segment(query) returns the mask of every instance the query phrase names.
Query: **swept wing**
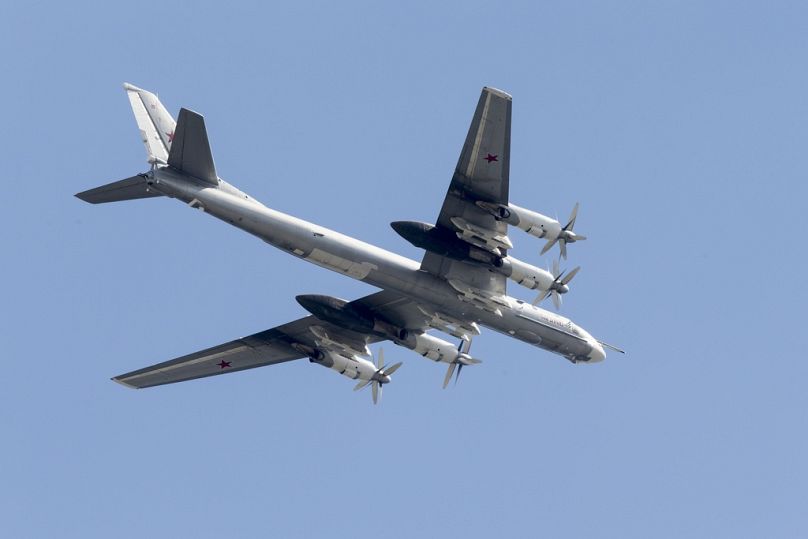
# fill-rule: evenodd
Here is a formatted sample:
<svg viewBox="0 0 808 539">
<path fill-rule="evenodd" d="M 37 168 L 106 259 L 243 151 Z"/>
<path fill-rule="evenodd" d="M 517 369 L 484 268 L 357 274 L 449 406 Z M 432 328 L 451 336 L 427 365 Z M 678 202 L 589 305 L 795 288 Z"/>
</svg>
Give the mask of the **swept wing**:
<svg viewBox="0 0 808 539">
<path fill-rule="evenodd" d="M 465 239 L 489 249 L 498 249 L 503 256 L 508 248 L 507 224 L 496 220 L 493 216 L 476 205 L 477 200 L 498 204 L 508 204 L 511 119 L 512 97 L 505 92 L 485 87 L 482 92 L 459 159 L 437 221 L 437 225 L 453 232 L 466 235 Z M 422 261 L 421 268 L 431 273 L 449 280 L 459 280 L 476 289 L 496 294 L 505 294 L 506 280 L 504 276 L 481 267 L 469 265 L 428 251 Z"/>
<path fill-rule="evenodd" d="M 284 362 L 302 358 L 307 356 L 293 345 L 297 344 L 312 348 L 322 348 L 322 334 L 347 349 L 363 352 L 367 345 L 384 340 L 384 336 L 377 334 L 361 334 L 335 325 L 312 316 L 308 316 L 289 323 L 197 352 L 114 377 L 114 381 L 133 388 L 145 388 L 245 370 Z M 398 326 L 418 331 L 427 328 L 427 318 L 410 299 L 394 292 L 382 291 L 354 301 L 351 305 L 358 306 L 370 313 Z"/>
</svg>

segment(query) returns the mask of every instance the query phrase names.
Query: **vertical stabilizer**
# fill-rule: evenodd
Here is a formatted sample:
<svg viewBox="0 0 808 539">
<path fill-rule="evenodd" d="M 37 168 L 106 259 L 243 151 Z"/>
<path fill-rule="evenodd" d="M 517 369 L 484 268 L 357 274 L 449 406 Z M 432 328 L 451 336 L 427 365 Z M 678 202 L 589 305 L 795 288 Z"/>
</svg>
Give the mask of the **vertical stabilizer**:
<svg viewBox="0 0 808 539">
<path fill-rule="evenodd" d="M 176 126 L 176 122 L 159 100 L 155 94 L 129 84 L 125 82 L 124 87 L 128 95 L 143 142 L 146 148 L 149 163 L 166 163 L 167 161 Z"/>
</svg>

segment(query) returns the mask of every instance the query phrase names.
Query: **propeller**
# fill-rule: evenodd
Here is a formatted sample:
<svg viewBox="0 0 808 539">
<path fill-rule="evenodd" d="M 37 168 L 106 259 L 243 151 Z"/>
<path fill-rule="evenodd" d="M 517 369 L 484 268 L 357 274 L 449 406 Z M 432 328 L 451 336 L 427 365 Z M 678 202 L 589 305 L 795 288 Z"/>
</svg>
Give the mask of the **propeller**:
<svg viewBox="0 0 808 539">
<path fill-rule="evenodd" d="M 554 239 L 548 241 L 545 245 L 541 252 L 542 255 L 549 251 L 556 243 L 559 243 L 562 258 L 566 260 L 567 258 L 567 253 L 566 244 L 588 239 L 585 236 L 574 233 L 573 230 L 577 217 L 577 213 L 579 208 L 579 203 L 576 203 L 572 211 L 568 222 Z"/>
<path fill-rule="evenodd" d="M 380 348 L 376 359 L 376 371 L 369 380 L 362 380 L 354 387 L 354 391 L 358 391 L 371 384 L 373 404 L 377 404 L 382 392 L 382 385 L 391 382 L 390 376 L 402 365 L 402 361 L 388 367 L 384 366 L 384 357 L 383 348 Z"/>
<path fill-rule="evenodd" d="M 471 338 L 462 338 L 458 346 L 458 356 L 453 362 L 449 364 L 443 385 L 444 390 L 448 385 L 454 373 L 455 375 L 455 385 L 458 380 L 463 367 L 466 365 L 472 365 L 481 363 L 481 360 L 475 359 L 468 355 L 471 345 Z"/>
<path fill-rule="evenodd" d="M 554 260 L 553 267 L 553 272 L 554 280 L 548 289 L 540 293 L 532 303 L 535 306 L 545 299 L 548 295 L 552 295 L 552 300 L 557 310 L 561 308 L 562 300 L 561 295 L 569 291 L 568 283 L 574 278 L 581 268 L 579 265 L 568 273 L 565 271 L 560 272 L 558 260 Z"/>
</svg>

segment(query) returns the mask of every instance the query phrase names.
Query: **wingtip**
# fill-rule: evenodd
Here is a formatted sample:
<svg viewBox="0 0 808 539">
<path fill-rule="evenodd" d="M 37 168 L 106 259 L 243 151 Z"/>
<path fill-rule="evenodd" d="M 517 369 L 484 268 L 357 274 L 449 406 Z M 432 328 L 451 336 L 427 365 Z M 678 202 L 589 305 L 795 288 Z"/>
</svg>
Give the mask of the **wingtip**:
<svg viewBox="0 0 808 539">
<path fill-rule="evenodd" d="M 92 203 L 92 201 L 87 198 L 87 191 L 85 191 L 74 194 L 75 197 L 85 202 Z"/>
<path fill-rule="evenodd" d="M 133 385 L 129 384 L 125 382 L 121 379 L 117 377 L 112 377 L 111 380 L 119 384 L 131 389 L 139 389 L 139 388 Z"/>
</svg>

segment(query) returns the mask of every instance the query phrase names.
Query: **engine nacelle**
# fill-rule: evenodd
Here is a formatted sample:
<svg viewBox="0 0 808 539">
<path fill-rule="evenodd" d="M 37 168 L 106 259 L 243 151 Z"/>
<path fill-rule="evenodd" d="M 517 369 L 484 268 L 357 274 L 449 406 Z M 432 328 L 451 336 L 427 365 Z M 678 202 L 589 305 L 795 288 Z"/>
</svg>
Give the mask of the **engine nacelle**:
<svg viewBox="0 0 808 539">
<path fill-rule="evenodd" d="M 484 202 L 477 202 L 477 205 L 490 213 L 500 220 L 517 227 L 536 237 L 551 240 L 557 238 L 562 229 L 562 225 L 556 220 L 528 209 L 522 208 L 514 204 L 503 205 Z"/>
<path fill-rule="evenodd" d="M 320 359 L 312 358 L 312 362 L 317 363 L 351 379 L 370 379 L 376 371 L 375 366 L 369 361 L 363 358 L 356 356 L 350 358 L 338 353 L 330 351 L 321 352 Z"/>
<path fill-rule="evenodd" d="M 515 258 L 509 256 L 499 259 L 495 265 L 499 271 L 511 280 L 522 286 L 531 289 L 539 289 L 545 291 L 550 289 L 554 281 L 553 275 L 548 271 L 529 264 Z"/>
<path fill-rule="evenodd" d="M 557 238 L 562 229 L 562 225 L 556 220 L 533 211 L 519 207 L 513 204 L 509 204 L 508 208 L 511 212 L 511 216 L 516 216 L 517 223 L 512 223 L 519 228 L 532 235 L 539 238 L 552 239 Z"/>
<path fill-rule="evenodd" d="M 425 357 L 437 362 L 454 363 L 460 354 L 456 345 L 426 333 L 420 334 L 412 334 L 408 335 L 406 340 L 402 340 L 397 343 L 412 350 Z"/>
</svg>

